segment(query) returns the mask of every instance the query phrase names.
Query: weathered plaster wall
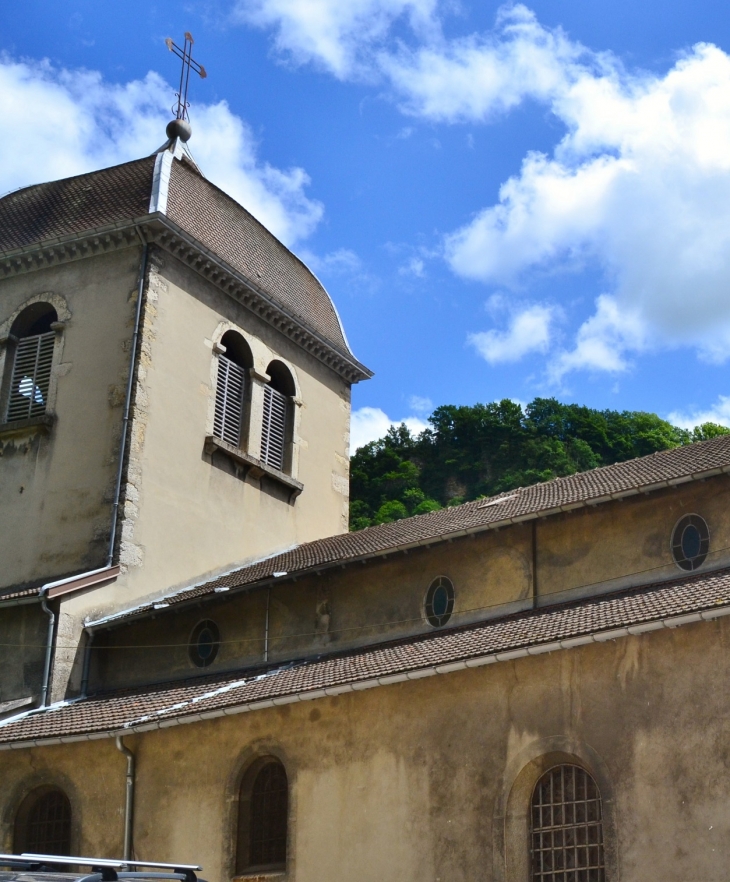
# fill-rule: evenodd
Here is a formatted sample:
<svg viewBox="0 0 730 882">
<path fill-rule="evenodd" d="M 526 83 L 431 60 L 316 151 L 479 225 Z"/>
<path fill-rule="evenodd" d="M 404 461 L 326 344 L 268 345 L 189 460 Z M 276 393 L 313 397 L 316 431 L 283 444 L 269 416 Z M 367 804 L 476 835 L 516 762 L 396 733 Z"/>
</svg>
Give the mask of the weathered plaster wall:
<svg viewBox="0 0 730 882">
<path fill-rule="evenodd" d="M 292 581 L 284 579 L 271 585 L 269 612 L 269 660 L 276 661 L 350 648 L 433 630 L 424 617 L 424 600 L 429 584 L 440 574 L 450 578 L 456 591 L 451 625 L 468 623 L 532 606 L 533 601 L 532 556 L 533 524 L 526 524 L 478 535 L 331 570 Z M 548 604 L 585 594 L 593 594 L 684 575 L 671 558 L 670 537 L 675 523 L 684 513 L 697 512 L 707 520 L 711 533 L 710 553 L 702 570 L 730 562 L 730 480 L 724 476 L 537 522 L 538 603 Z M 188 657 L 188 641 L 197 622 L 209 618 L 217 623 L 221 636 L 221 651 L 209 670 L 225 670 L 262 663 L 268 588 L 245 593 L 219 594 L 193 606 L 158 611 L 154 617 L 99 634 L 92 683 L 107 688 L 196 674 L 197 670 Z"/>
<path fill-rule="evenodd" d="M 170 255 L 152 249 L 139 374 L 136 391 L 121 549 L 122 576 L 111 586 L 71 602 L 74 614 L 113 609 L 206 573 L 304 541 L 347 530 L 347 491 L 350 400 L 348 385 L 324 365 Z M 214 396 L 213 344 L 224 328 L 237 327 L 248 337 L 256 356 L 256 369 L 263 373 L 271 359 L 278 358 L 291 365 L 300 388 L 298 477 L 305 491 L 291 504 L 283 492 L 216 467 L 204 452 L 205 437 L 212 432 L 212 407 Z"/>
<path fill-rule="evenodd" d="M 135 852 L 142 859 L 200 861 L 210 882 L 231 878 L 238 780 L 247 764 L 258 755 L 274 753 L 286 763 L 291 795 L 288 879 L 300 882 L 379 882 L 383 879 L 528 882 L 526 804 L 539 771 L 560 759 L 584 764 L 599 782 L 603 794 L 609 881 L 718 882 L 725 879 L 730 849 L 730 761 L 727 750 L 729 621 L 722 619 L 618 640 L 325 699 L 128 736 L 138 758 Z M 40 778 L 66 782 L 80 820 L 79 849 L 93 854 L 118 855 L 121 844 L 124 762 L 109 740 L 0 753 L 0 814 L 6 849 L 15 808 L 27 789 Z"/>
<path fill-rule="evenodd" d="M 543 602 L 555 602 L 576 589 L 583 595 L 680 576 L 682 572 L 673 561 L 670 548 L 671 535 L 676 522 L 685 514 L 698 513 L 705 519 L 710 531 L 710 551 L 704 569 L 730 563 L 730 477 L 723 475 L 703 481 L 696 481 L 665 490 L 540 521 L 538 525 L 538 592 Z"/>
<path fill-rule="evenodd" d="M 0 325 L 8 324 L 31 299 L 52 299 L 66 324 L 52 384 L 55 388 L 53 407 L 57 419 L 50 435 L 0 440 L 0 587 L 50 579 L 102 565 L 106 558 L 114 477 L 121 424 L 124 383 L 128 368 L 140 250 L 135 248 L 81 260 L 3 280 L 0 284 Z"/>
<path fill-rule="evenodd" d="M 0 607 L 0 614 L 0 704 L 30 697 L 38 699 L 40 695 L 47 631 L 48 618 L 42 611 L 38 601 L 27 604 Z"/>
</svg>

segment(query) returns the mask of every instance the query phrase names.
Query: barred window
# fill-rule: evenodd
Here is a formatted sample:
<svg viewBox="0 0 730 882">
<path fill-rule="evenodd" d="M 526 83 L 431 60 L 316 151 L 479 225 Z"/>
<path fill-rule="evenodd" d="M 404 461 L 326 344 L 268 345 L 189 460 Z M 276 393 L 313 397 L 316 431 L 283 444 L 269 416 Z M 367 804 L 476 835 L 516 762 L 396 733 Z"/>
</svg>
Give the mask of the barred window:
<svg viewBox="0 0 730 882">
<path fill-rule="evenodd" d="M 294 394 L 294 383 L 290 372 L 281 362 L 275 361 L 266 368 L 271 380 L 264 390 L 261 447 L 261 458 L 263 462 L 280 471 L 288 470 L 289 466 L 287 460 L 288 444 L 291 439 L 291 426 L 292 422 L 291 401 Z"/>
<path fill-rule="evenodd" d="M 44 415 L 47 409 L 56 335 L 51 325 L 58 320 L 55 309 L 47 303 L 36 303 L 21 312 L 13 324 L 8 345 L 8 360 L 9 380 L 4 418 L 8 422 L 32 418 Z"/>
<path fill-rule="evenodd" d="M 214 421 L 214 435 L 224 441 L 236 447 L 243 446 L 243 424 L 245 397 L 247 393 L 247 369 L 252 366 L 253 361 L 249 347 L 240 334 L 230 331 L 223 335 L 220 345 L 225 354 L 219 354 L 218 359 Z"/>
<path fill-rule="evenodd" d="M 41 787 L 33 791 L 23 800 L 16 818 L 14 846 L 16 853 L 26 852 L 40 854 L 71 855 L 71 807 L 69 799 L 63 791 L 55 787 Z"/>
<path fill-rule="evenodd" d="M 286 868 L 288 812 L 288 782 L 286 772 L 281 762 L 273 756 L 259 758 L 248 770 L 242 781 L 239 805 L 239 825 L 236 868 L 238 874 L 254 870 L 282 870 Z"/>
<path fill-rule="evenodd" d="M 288 801 L 288 784 L 286 774 L 282 764 L 278 762 L 269 762 L 258 772 L 253 786 L 251 804 L 251 845 L 250 858 L 252 866 L 285 865 L 286 855 Z"/>
<path fill-rule="evenodd" d="M 549 770 L 539 780 L 533 793 L 531 808 L 531 854 L 533 882 L 605 882 L 601 798 L 595 781 L 584 769 L 573 765 L 562 765 Z"/>
</svg>

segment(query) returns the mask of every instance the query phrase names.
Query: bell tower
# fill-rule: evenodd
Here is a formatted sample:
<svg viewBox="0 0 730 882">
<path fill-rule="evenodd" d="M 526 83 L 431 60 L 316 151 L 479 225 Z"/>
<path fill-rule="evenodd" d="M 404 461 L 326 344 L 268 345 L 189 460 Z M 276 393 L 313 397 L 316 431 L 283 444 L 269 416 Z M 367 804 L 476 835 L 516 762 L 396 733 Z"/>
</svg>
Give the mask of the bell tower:
<svg viewBox="0 0 730 882">
<path fill-rule="evenodd" d="M 57 635 L 54 681 L 78 662 L 77 637 L 87 616 L 104 614 L 299 543 L 347 531 L 350 387 L 372 375 L 352 354 L 331 298 L 306 266 L 240 205 L 203 177 L 187 150 L 186 78 L 195 67 L 186 38 L 183 61 L 178 117 L 168 127 L 169 141 L 154 155 L 70 179 L 31 186 L 0 199 L 0 523 L 0 631 L 36 630 L 35 642 L 52 614 Z M 0 684 L 0 707 L 29 688 L 20 676 L 13 687 Z M 37 673 L 43 665 L 38 656 L 26 665 Z"/>
</svg>

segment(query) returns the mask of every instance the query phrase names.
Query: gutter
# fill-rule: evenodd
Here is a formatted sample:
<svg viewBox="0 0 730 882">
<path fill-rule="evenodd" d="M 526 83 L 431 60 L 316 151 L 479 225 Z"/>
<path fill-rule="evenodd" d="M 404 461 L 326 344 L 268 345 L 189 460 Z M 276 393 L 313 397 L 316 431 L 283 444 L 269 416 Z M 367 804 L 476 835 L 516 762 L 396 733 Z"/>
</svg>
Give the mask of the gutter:
<svg viewBox="0 0 730 882">
<path fill-rule="evenodd" d="M 0 751 L 21 749 L 122 737 L 127 734 L 147 732 L 249 712 L 349 693 L 476 668 L 496 663 L 589 645 L 664 629 L 673 629 L 688 624 L 712 621 L 718 618 L 730 615 L 730 602 L 705 611 L 673 616 L 532 646 L 479 655 L 465 660 L 445 663 L 324 688 L 306 690 L 282 696 L 204 712 L 98 732 L 0 743 Z"/>
<path fill-rule="evenodd" d="M 730 464 L 703 471 L 595 497 L 499 520 L 425 538 L 353 556 L 334 559 L 307 568 L 268 577 L 249 583 L 244 583 L 224 589 L 226 593 L 267 588 L 273 585 L 306 577 L 353 564 L 375 560 L 442 543 L 520 524 L 532 522 L 583 508 L 589 508 L 611 502 L 642 495 L 725 474 L 730 474 Z M 86 629 L 109 627 L 119 622 L 127 623 L 165 609 L 181 609 L 211 598 L 219 591 L 215 590 L 178 603 L 169 603 L 175 596 L 201 586 L 197 583 L 186 588 L 176 590 L 174 594 L 162 595 L 139 611 L 129 614 L 123 612 L 88 623 Z M 286 550 L 267 556 L 264 560 L 284 554 Z M 153 603 L 167 605 L 155 609 Z M 488 500 L 479 507 L 485 507 L 490 504 Z M 254 561 L 248 566 L 252 566 L 261 561 Z"/>
<path fill-rule="evenodd" d="M 119 575 L 120 568 L 108 566 L 45 584 L 40 588 L 41 606 L 44 612 L 49 617 L 47 633 L 40 707 L 44 708 L 48 706 L 48 697 L 57 617 L 55 612 L 48 607 L 47 601 L 54 598 L 88 587 L 113 580 Z"/>
</svg>

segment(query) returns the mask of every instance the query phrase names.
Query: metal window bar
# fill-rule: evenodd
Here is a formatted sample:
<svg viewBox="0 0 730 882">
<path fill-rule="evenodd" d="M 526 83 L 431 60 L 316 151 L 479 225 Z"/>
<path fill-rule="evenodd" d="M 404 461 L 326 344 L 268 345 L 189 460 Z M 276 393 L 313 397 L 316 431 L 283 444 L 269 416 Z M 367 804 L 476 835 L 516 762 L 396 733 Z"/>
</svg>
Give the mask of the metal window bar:
<svg viewBox="0 0 730 882">
<path fill-rule="evenodd" d="M 241 441 L 241 428 L 245 382 L 245 370 L 221 354 L 218 363 L 214 424 L 214 432 L 215 436 L 239 448 Z"/>
<path fill-rule="evenodd" d="M 549 770 L 539 781 L 533 794 L 531 809 L 531 853 L 533 882 L 605 882 L 605 869 L 603 844 L 601 799 L 597 786 L 591 776 L 581 767 L 566 765 Z"/>
<path fill-rule="evenodd" d="M 6 419 L 8 422 L 41 416 L 46 412 L 55 340 L 55 333 L 51 331 L 46 333 L 23 338 L 18 341 L 15 351 Z"/>
<path fill-rule="evenodd" d="M 286 432 L 287 410 L 288 398 L 268 384 L 264 389 L 263 414 L 261 444 L 261 460 L 279 471 L 283 470 Z"/>
<path fill-rule="evenodd" d="M 288 784 L 285 770 L 279 763 L 271 762 L 264 766 L 257 775 L 252 789 L 251 802 L 250 859 L 251 866 L 260 866 L 283 865 L 286 861 L 287 824 L 288 806 Z"/>
<path fill-rule="evenodd" d="M 25 851 L 32 853 L 39 853 L 55 855 L 66 855 L 70 854 L 71 824 L 71 808 L 68 798 L 60 791 L 52 790 L 39 798 L 32 807 L 27 818 L 25 836 Z"/>
</svg>

